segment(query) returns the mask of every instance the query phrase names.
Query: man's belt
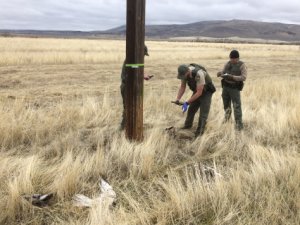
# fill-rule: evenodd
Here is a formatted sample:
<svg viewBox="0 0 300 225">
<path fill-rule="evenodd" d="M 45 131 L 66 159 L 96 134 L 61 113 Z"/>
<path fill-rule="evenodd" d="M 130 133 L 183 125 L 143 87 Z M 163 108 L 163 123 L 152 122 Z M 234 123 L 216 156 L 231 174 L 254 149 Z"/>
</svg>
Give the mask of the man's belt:
<svg viewBox="0 0 300 225">
<path fill-rule="evenodd" d="M 239 84 L 237 83 L 229 83 L 225 81 L 223 81 L 223 85 L 230 88 L 237 89 L 239 88 Z"/>
</svg>

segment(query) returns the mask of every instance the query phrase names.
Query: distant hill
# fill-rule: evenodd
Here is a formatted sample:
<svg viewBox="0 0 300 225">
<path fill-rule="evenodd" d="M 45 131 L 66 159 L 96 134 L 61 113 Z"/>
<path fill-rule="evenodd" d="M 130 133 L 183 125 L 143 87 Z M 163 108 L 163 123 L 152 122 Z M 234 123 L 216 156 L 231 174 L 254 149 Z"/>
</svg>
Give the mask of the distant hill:
<svg viewBox="0 0 300 225">
<path fill-rule="evenodd" d="M 236 37 L 243 38 L 249 38 L 269 40 L 292 41 L 300 41 L 300 25 L 277 23 L 272 23 L 252 21 L 242 20 L 232 20 L 230 21 L 204 21 L 195 23 L 180 25 L 147 25 L 145 31 L 145 35 L 149 37 L 171 38 L 178 37 L 201 37 L 224 38 Z M 104 33 L 109 34 L 125 34 L 125 26 L 121 26 L 107 31 Z"/>
<path fill-rule="evenodd" d="M 241 20 L 231 20 L 229 21 L 205 21 L 194 23 L 179 25 L 176 24 L 172 25 L 147 25 L 145 29 L 145 35 L 149 38 L 161 38 L 163 39 L 191 37 L 197 38 L 201 37 L 212 38 L 232 38 L 251 39 L 274 40 L 289 42 L 300 42 L 300 25 L 291 24 L 275 23 Z M 0 35 L 5 36 L 39 36 L 62 37 L 77 37 L 90 38 L 113 37 L 124 37 L 126 32 L 126 26 L 121 26 L 116 28 L 103 31 L 93 31 L 89 32 L 75 31 L 48 31 L 26 30 L 0 30 Z"/>
</svg>

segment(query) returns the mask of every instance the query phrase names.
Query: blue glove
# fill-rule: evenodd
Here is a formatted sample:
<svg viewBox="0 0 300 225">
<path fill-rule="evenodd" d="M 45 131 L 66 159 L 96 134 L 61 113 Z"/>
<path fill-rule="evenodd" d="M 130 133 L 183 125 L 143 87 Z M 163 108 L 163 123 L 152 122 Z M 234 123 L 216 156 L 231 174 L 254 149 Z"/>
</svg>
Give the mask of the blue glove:
<svg viewBox="0 0 300 225">
<path fill-rule="evenodd" d="M 183 106 L 182 104 L 182 109 L 183 113 L 187 111 L 189 104 L 188 102 L 184 102 Z"/>
</svg>

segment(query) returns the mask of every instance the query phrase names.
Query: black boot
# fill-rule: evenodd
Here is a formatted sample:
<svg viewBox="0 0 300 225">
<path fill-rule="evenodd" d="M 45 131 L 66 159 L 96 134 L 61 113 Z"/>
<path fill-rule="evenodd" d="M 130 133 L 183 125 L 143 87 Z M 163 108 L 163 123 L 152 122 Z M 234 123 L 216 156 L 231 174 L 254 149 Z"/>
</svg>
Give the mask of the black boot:
<svg viewBox="0 0 300 225">
<path fill-rule="evenodd" d="M 225 117 L 223 123 L 225 123 L 229 121 L 230 120 L 232 111 L 231 108 L 227 108 L 225 111 Z"/>
<path fill-rule="evenodd" d="M 242 131 L 244 127 L 242 121 L 236 121 L 235 126 L 235 130 L 240 131 Z"/>
<path fill-rule="evenodd" d="M 193 117 L 192 119 L 188 117 L 187 117 L 185 121 L 184 126 L 179 129 L 188 129 L 192 128 L 193 122 Z"/>
<path fill-rule="evenodd" d="M 201 120 L 199 125 L 198 125 L 197 129 L 195 133 L 195 138 L 199 137 L 197 136 L 202 136 L 204 132 L 206 124 L 206 121 L 202 120 Z"/>
<path fill-rule="evenodd" d="M 184 125 L 184 126 L 179 129 L 189 129 L 193 126 L 188 126 Z"/>
</svg>

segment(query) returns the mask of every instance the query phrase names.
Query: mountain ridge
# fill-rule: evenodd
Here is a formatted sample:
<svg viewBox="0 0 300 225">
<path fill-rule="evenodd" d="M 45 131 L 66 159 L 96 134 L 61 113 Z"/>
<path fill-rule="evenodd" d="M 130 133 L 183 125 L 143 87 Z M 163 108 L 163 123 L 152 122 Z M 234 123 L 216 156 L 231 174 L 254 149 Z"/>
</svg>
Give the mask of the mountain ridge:
<svg viewBox="0 0 300 225">
<path fill-rule="evenodd" d="M 203 21 L 185 24 L 153 25 L 146 25 L 145 30 L 145 34 L 146 38 L 169 39 L 181 37 L 191 37 L 224 38 L 238 37 L 241 38 L 269 40 L 275 40 L 287 42 L 300 42 L 300 25 L 294 24 L 288 24 L 276 22 L 265 22 L 246 20 L 215 20 L 213 21 Z M 78 31 L 32 30 L 0 30 L 0 36 L 25 36 L 48 37 L 70 37 L 95 38 L 108 37 L 115 38 L 117 37 L 124 38 L 126 34 L 126 25 L 121 26 L 103 31 Z"/>
<path fill-rule="evenodd" d="M 274 23 L 245 20 L 231 20 L 227 21 L 221 20 L 216 21 L 204 21 L 180 25 L 176 24 L 170 25 L 150 25 L 146 26 L 145 33 L 146 37 L 159 37 L 163 38 L 199 36 L 203 37 L 220 38 L 240 37 L 241 38 L 254 38 L 268 40 L 295 41 L 300 41 L 300 25 L 292 24 L 288 24 L 273 22 Z M 107 34 L 125 34 L 125 26 L 122 26 L 112 29 L 106 31 Z"/>
</svg>

